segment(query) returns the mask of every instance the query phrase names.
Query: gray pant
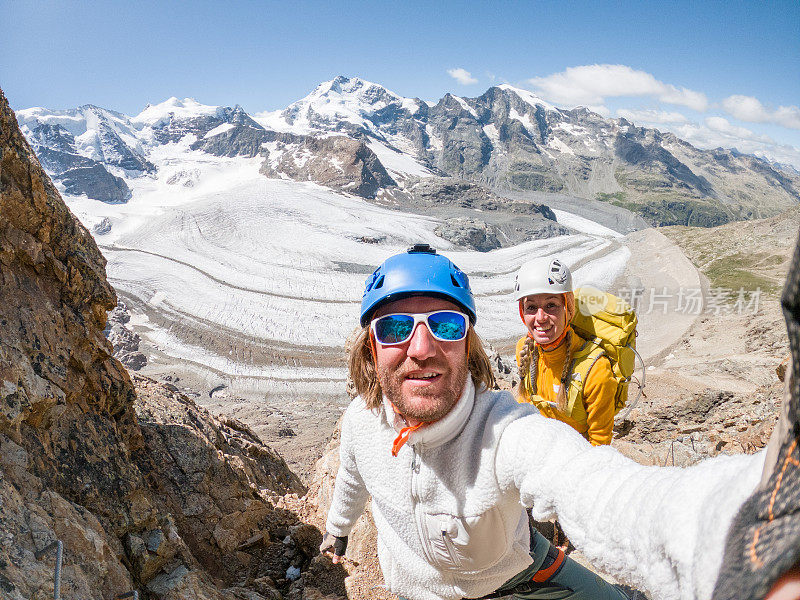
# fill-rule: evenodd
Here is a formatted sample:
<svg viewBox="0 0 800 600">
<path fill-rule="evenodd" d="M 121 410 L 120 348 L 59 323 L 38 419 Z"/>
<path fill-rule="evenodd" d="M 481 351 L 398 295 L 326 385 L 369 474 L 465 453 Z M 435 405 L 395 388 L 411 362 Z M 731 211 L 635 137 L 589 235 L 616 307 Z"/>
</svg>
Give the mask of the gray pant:
<svg viewBox="0 0 800 600">
<path fill-rule="evenodd" d="M 533 532 L 531 556 L 534 561 L 530 566 L 506 582 L 491 596 L 495 598 L 511 598 L 523 600 L 629 600 L 625 593 L 599 576 L 567 556 L 556 573 L 548 580 L 540 583 L 532 582 L 532 578 L 540 569 L 550 548 L 550 542 L 539 533 Z M 409 600 L 401 596 L 399 600 Z"/>
<path fill-rule="evenodd" d="M 536 531 L 533 535 L 531 556 L 535 560 L 532 565 L 512 578 L 500 587 L 497 592 L 507 591 L 508 595 L 502 597 L 526 600 L 628 600 L 628 596 L 615 586 L 567 556 L 556 573 L 546 581 L 541 583 L 534 583 L 530 581 L 542 564 L 542 558 L 550 548 L 550 542 Z"/>
</svg>

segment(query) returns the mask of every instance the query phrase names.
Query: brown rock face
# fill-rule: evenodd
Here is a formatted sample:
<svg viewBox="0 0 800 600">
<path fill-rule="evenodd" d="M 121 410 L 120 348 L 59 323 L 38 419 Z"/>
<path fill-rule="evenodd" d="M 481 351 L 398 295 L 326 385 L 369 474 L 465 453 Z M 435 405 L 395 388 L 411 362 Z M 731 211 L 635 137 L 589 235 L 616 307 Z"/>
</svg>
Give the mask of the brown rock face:
<svg viewBox="0 0 800 600">
<path fill-rule="evenodd" d="M 58 538 L 64 545 L 61 591 L 64 598 L 107 600 L 135 588 L 144 600 L 213 600 L 303 598 L 319 593 L 305 590 L 304 576 L 313 579 L 322 559 L 313 560 L 321 537 L 317 529 L 301 522 L 303 486 L 282 459 L 265 446 L 247 428 L 234 421 L 221 423 L 183 397 L 148 379 L 137 377 L 135 383 L 111 353 L 111 346 L 103 335 L 107 311 L 116 305 L 115 294 L 105 278 L 105 262 L 88 232 L 70 213 L 18 129 L 13 112 L 0 91 L 0 599 L 38 600 L 53 596 L 54 554 L 37 559 L 34 554 Z"/>
<path fill-rule="evenodd" d="M 142 442 L 132 406 L 135 395 L 131 381 L 119 363 L 110 356 L 111 348 L 102 333 L 107 311 L 117 303 L 114 292 L 104 277 L 105 262 L 89 233 L 68 210 L 20 132 L 5 97 L 0 93 L 0 430 L 18 443 L 37 448 L 35 463 L 39 474 L 57 488 L 91 505 L 100 495 L 105 499 L 96 508 L 108 507 L 108 491 L 116 488 L 118 498 L 126 487 L 109 471 L 102 487 L 89 489 L 80 481 L 87 477 L 103 481 L 92 472 L 97 462 L 97 448 L 76 443 L 84 438 L 103 439 L 120 459 Z M 84 460 L 65 460 L 64 454 L 80 454 Z M 47 427 L 46 437 L 37 433 Z M 113 464 L 117 458 L 103 456 Z"/>
<path fill-rule="evenodd" d="M 130 522 L 127 506 L 142 481 L 128 454 L 143 442 L 133 409 L 134 386 L 121 365 L 110 356 L 111 347 L 102 335 L 107 310 L 115 305 L 115 295 L 105 278 L 105 263 L 88 231 L 71 215 L 18 129 L 14 114 L 0 91 L 0 473 L 2 500 L 0 504 L 0 587 L 9 598 L 30 598 L 44 583 L 35 576 L 53 572 L 51 566 L 35 560 L 31 552 L 58 538 L 85 561 L 79 570 L 65 571 L 64 585 L 79 595 L 98 598 L 132 585 L 131 576 L 117 557 L 124 555 L 118 539 L 111 532 L 124 530 Z"/>
</svg>

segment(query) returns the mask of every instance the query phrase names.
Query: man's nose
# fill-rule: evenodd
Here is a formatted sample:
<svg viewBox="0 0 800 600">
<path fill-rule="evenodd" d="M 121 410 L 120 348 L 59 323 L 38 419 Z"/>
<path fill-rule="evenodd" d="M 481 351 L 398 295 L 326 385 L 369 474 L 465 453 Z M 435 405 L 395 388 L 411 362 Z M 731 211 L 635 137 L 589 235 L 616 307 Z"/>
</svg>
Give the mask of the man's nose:
<svg viewBox="0 0 800 600">
<path fill-rule="evenodd" d="M 435 344 L 436 342 L 425 323 L 419 323 L 416 328 L 409 342 L 407 351 L 407 355 L 418 360 L 423 360 L 432 356 L 435 354 Z"/>
</svg>

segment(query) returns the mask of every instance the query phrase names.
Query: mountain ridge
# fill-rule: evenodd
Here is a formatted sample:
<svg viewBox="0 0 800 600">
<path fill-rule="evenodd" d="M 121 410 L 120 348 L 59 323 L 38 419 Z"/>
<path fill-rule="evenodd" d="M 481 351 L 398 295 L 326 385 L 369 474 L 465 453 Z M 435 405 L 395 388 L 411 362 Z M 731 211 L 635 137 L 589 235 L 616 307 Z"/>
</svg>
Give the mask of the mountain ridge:
<svg viewBox="0 0 800 600">
<path fill-rule="evenodd" d="M 435 103 L 398 95 L 382 86 L 362 79 L 340 76 L 318 85 L 311 93 L 282 110 L 251 115 L 240 107 L 206 106 L 192 99 L 172 97 L 131 117 L 88 104 L 65 112 L 35 108 L 18 111 L 22 128 L 50 172 L 71 196 L 83 193 L 106 202 L 127 202 L 131 178 L 155 175 L 158 169 L 148 157 L 158 145 L 187 143 L 188 148 L 223 157 L 264 157 L 263 173 L 270 177 L 309 181 L 368 198 L 389 198 L 402 204 L 409 176 L 447 176 L 498 191 L 562 193 L 581 198 L 604 201 L 637 213 L 655 226 L 672 224 L 712 226 L 731 221 L 772 216 L 800 203 L 800 173 L 731 149 L 700 150 L 669 132 L 640 127 L 623 118 L 609 120 L 585 108 L 559 109 L 525 90 L 505 84 L 491 87 L 479 97 L 467 98 L 448 93 Z M 351 142 L 323 143 L 319 140 L 333 135 L 365 143 L 356 152 Z M 309 153 L 314 155 L 313 168 L 307 167 Z"/>
</svg>

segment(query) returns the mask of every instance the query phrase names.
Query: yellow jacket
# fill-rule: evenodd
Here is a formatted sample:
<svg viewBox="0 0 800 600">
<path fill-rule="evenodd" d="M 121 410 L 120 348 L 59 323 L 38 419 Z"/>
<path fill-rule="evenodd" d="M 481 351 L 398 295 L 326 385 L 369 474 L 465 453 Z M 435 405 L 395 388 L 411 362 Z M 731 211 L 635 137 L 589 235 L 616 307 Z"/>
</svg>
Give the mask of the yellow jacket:
<svg viewBox="0 0 800 600">
<path fill-rule="evenodd" d="M 537 394 L 533 395 L 529 372 L 521 381 L 517 400 L 521 403 L 533 403 L 544 416 L 562 421 L 571 426 L 582 435 L 593 445 L 606 445 L 611 443 L 615 410 L 614 401 L 617 383 L 613 376 L 610 361 L 605 357 L 601 357 L 591 367 L 582 386 L 583 392 L 581 402 L 576 402 L 570 414 L 561 413 L 555 405 L 567 351 L 566 343 L 549 352 L 539 349 L 537 384 Z M 572 341 L 572 356 L 576 354 L 587 341 L 573 332 Z M 520 364 L 520 355 L 527 338 L 523 337 L 518 342 L 516 348 L 517 363 Z M 581 381 L 574 384 L 581 385 Z"/>
</svg>

